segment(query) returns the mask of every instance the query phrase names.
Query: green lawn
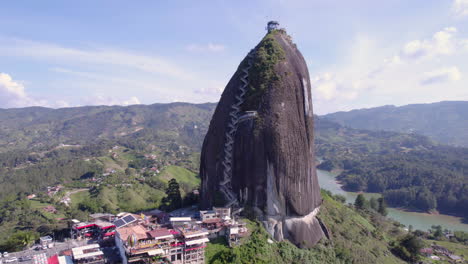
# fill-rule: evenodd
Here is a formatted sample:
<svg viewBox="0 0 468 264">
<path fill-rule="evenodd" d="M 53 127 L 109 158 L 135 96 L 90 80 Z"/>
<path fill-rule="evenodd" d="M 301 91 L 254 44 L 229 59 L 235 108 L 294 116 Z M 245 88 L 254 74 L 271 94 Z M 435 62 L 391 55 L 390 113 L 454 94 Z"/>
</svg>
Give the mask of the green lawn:
<svg viewBox="0 0 468 264">
<path fill-rule="evenodd" d="M 44 203 L 38 200 L 32 199 L 33 200 L 30 200 L 32 209 L 38 209 L 41 213 L 44 216 L 49 219 L 64 218 L 65 216 L 63 213 L 59 212 L 56 214 L 50 213 L 43 210 L 41 209 L 52 204 L 48 203 Z"/>
<path fill-rule="evenodd" d="M 35 199 L 30 199 L 32 200 L 29 200 L 31 204 L 32 209 L 40 209 L 45 207 L 52 204 L 47 203 L 44 203 L 40 201 Z"/>
<path fill-rule="evenodd" d="M 90 196 L 90 195 L 89 191 L 81 191 L 83 192 L 78 192 L 71 195 L 70 194 L 71 204 L 75 206 L 77 205 L 85 199 L 85 198 Z"/>
<path fill-rule="evenodd" d="M 159 176 L 163 181 L 168 181 L 173 178 L 175 178 L 179 183 L 184 183 L 194 188 L 197 188 L 200 184 L 200 178 L 196 176 L 198 175 L 184 168 L 177 166 L 169 166 L 165 168 L 162 171 Z"/>
</svg>

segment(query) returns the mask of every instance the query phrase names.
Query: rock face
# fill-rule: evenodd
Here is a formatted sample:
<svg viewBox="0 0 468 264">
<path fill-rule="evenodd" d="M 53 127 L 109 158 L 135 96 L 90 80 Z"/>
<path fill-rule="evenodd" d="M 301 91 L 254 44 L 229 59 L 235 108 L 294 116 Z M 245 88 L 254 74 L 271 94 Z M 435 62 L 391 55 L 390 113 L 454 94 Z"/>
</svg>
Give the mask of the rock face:
<svg viewBox="0 0 468 264">
<path fill-rule="evenodd" d="M 316 217 L 322 202 L 315 167 L 313 127 L 313 116 L 310 81 L 306 64 L 301 54 L 284 30 L 271 30 L 241 63 L 225 89 L 211 121 L 209 129 L 203 144 L 200 168 L 202 183 L 202 207 L 221 206 L 243 207 L 246 212 L 254 212 L 272 236 L 277 240 L 287 239 L 299 246 L 313 246 L 325 235 Z"/>
</svg>

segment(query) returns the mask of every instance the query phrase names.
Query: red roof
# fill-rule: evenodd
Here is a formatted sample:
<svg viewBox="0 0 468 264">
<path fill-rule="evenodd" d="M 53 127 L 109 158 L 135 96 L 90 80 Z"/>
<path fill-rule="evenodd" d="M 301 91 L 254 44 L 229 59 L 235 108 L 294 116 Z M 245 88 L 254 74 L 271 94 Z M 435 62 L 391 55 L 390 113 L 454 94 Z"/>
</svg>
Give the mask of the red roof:
<svg viewBox="0 0 468 264">
<path fill-rule="evenodd" d="M 170 232 L 170 233 L 174 235 L 180 234 L 181 233 L 177 231 L 172 229 L 168 231 Z"/>
<path fill-rule="evenodd" d="M 113 228 L 117 227 L 114 225 L 111 225 L 107 226 L 101 227 L 101 229 L 106 229 Z"/>
<path fill-rule="evenodd" d="M 109 236 L 115 235 L 115 232 L 107 232 L 109 233 L 105 233 L 104 236 L 104 237 Z"/>
<path fill-rule="evenodd" d="M 76 229 L 81 229 L 89 227 L 93 227 L 97 225 L 93 223 L 94 224 L 89 224 L 81 226 L 76 227 Z"/>
<path fill-rule="evenodd" d="M 49 258 L 48 259 L 48 264 L 59 264 L 58 255 L 55 255 L 53 256 Z"/>
<path fill-rule="evenodd" d="M 161 229 L 157 229 L 147 232 L 152 238 L 156 238 L 168 236 L 172 235 L 172 232 L 166 228 L 159 228 Z"/>
<path fill-rule="evenodd" d="M 219 223 L 223 221 L 219 218 L 213 218 L 211 219 L 207 219 L 202 222 L 208 224 Z"/>
</svg>

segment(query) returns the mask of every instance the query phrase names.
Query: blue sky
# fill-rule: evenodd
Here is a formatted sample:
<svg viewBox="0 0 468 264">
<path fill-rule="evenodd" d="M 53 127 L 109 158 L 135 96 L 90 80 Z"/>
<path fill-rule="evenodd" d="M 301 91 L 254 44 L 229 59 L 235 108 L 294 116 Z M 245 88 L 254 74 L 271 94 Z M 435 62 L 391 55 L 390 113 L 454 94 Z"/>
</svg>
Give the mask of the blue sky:
<svg viewBox="0 0 468 264">
<path fill-rule="evenodd" d="M 310 71 L 315 112 L 319 114 L 389 104 L 399 105 L 447 100 L 468 100 L 468 0 L 313 1 L 278 0 L 274 1 L 110 1 L 54 1 L 50 0 L 36 1 L 16 0 L 2 2 L 0 10 L 0 104 L 4 108 L 32 106 L 64 107 L 86 105 L 115 105 L 183 101 L 198 103 L 203 102 L 216 102 L 229 79 L 246 53 L 263 37 L 266 22 L 273 19 L 279 21 L 293 38 L 306 59 Z"/>
</svg>

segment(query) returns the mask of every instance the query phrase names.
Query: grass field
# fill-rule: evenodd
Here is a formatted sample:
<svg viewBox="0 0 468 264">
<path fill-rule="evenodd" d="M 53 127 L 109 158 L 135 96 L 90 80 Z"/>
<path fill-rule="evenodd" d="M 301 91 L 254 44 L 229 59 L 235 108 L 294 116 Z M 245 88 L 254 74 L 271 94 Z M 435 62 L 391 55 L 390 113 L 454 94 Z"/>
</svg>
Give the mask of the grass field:
<svg viewBox="0 0 468 264">
<path fill-rule="evenodd" d="M 194 173 L 184 168 L 177 166 L 168 166 L 161 172 L 159 176 L 161 180 L 166 181 L 166 182 L 173 178 L 174 178 L 180 183 L 178 184 L 184 183 L 188 185 L 193 188 L 197 188 L 200 184 L 201 181 L 199 177 Z"/>
<path fill-rule="evenodd" d="M 89 191 L 81 191 L 83 192 L 78 192 L 70 195 L 71 203 L 74 206 L 78 205 L 81 202 L 86 198 L 90 196 L 90 195 Z"/>
<path fill-rule="evenodd" d="M 38 200 L 32 199 L 30 200 L 31 204 L 31 208 L 34 209 L 38 209 L 45 218 L 51 219 L 64 218 L 65 216 L 63 213 L 59 212 L 56 214 L 50 213 L 43 210 L 41 209 L 52 204 L 46 203 L 44 203 Z"/>
</svg>

